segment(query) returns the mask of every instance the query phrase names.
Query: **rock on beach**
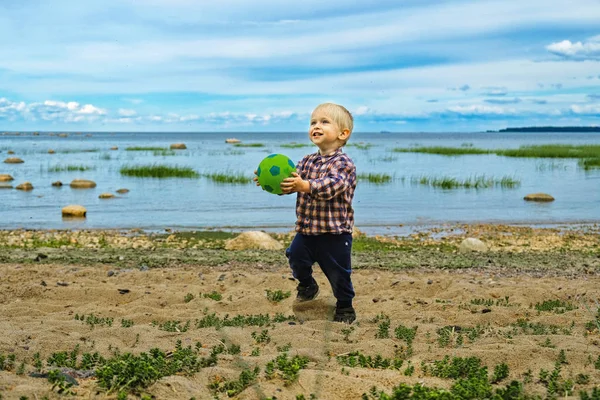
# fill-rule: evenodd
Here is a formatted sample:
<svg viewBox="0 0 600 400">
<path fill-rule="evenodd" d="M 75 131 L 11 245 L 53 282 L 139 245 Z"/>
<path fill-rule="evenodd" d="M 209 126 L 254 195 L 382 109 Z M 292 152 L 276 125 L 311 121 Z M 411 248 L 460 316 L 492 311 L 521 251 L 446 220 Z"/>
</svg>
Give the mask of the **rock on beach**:
<svg viewBox="0 0 600 400">
<path fill-rule="evenodd" d="M 283 249 L 283 245 L 266 233 L 261 231 L 248 231 L 242 233 L 236 237 L 225 242 L 225 248 L 228 250 L 239 250 L 254 249 L 275 250 L 279 250 Z"/>
<path fill-rule="evenodd" d="M 459 251 L 464 252 L 472 252 L 470 251 L 479 252 L 484 252 L 488 251 L 488 246 L 482 241 L 478 239 L 474 238 L 465 238 L 461 243 L 459 247 Z"/>
<path fill-rule="evenodd" d="M 548 194 L 544 193 L 531 193 L 533 194 L 529 194 L 524 197 L 524 200 L 529 201 L 546 202 L 550 202 L 555 200 L 554 197 Z"/>
<path fill-rule="evenodd" d="M 9 157 L 4 160 L 4 163 L 13 164 L 23 163 L 25 162 L 21 159 L 17 157 Z"/>
<path fill-rule="evenodd" d="M 186 145 L 183 143 L 175 143 L 170 145 L 170 149 L 175 150 L 183 149 L 187 149 Z"/>
<path fill-rule="evenodd" d="M 30 182 L 26 181 L 28 182 L 24 182 L 18 185 L 17 185 L 15 189 L 20 190 L 26 191 L 30 191 L 33 190 L 33 186 Z"/>
<path fill-rule="evenodd" d="M 86 208 L 80 205 L 68 205 L 62 209 L 62 216 L 65 217 L 74 217 L 85 218 L 87 213 L 87 212 Z"/>
<path fill-rule="evenodd" d="M 92 188 L 96 187 L 96 183 L 94 181 L 81 179 L 75 179 L 70 183 L 70 187 L 79 189 Z"/>
<path fill-rule="evenodd" d="M 0 174 L 0 182 L 5 182 L 14 180 L 14 179 L 11 175 L 7 174 Z"/>
</svg>

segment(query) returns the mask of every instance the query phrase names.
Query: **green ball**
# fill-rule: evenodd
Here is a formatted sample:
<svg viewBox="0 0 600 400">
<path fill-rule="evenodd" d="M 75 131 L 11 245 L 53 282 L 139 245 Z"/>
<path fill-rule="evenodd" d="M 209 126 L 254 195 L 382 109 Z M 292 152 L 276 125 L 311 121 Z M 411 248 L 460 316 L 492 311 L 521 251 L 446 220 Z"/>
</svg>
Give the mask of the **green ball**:
<svg viewBox="0 0 600 400">
<path fill-rule="evenodd" d="M 292 176 L 292 172 L 296 171 L 294 163 L 286 156 L 281 154 L 271 154 L 261 161 L 257 169 L 258 181 L 263 190 L 273 194 L 283 194 L 280 185 L 284 179 Z"/>
</svg>

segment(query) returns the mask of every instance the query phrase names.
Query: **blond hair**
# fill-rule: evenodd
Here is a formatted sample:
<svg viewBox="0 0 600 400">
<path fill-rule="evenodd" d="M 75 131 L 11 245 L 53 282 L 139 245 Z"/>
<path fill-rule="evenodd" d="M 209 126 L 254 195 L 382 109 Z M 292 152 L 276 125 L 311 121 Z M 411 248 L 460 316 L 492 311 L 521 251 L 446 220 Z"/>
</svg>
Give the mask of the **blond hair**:
<svg viewBox="0 0 600 400">
<path fill-rule="evenodd" d="M 340 105 L 332 103 L 322 103 L 315 108 L 314 112 L 318 110 L 323 110 L 329 115 L 342 131 L 348 129 L 351 134 L 353 130 L 353 117 L 351 113 L 344 107 Z M 349 139 L 349 135 L 347 141 Z"/>
</svg>

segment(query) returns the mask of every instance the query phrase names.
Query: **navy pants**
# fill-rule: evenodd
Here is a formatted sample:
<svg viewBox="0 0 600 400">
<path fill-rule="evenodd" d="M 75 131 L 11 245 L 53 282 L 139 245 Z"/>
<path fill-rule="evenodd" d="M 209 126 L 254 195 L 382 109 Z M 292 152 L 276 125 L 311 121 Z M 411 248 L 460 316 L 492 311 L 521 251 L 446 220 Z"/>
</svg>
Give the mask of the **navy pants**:
<svg viewBox="0 0 600 400">
<path fill-rule="evenodd" d="M 337 300 L 338 306 L 346 307 L 351 305 L 355 294 L 351 279 L 351 259 L 352 237 L 351 233 L 335 234 L 305 235 L 297 233 L 290 246 L 286 251 L 286 256 L 288 257 L 293 276 L 304 284 L 312 282 L 313 264 L 317 262 L 330 283 L 334 295 Z"/>
</svg>

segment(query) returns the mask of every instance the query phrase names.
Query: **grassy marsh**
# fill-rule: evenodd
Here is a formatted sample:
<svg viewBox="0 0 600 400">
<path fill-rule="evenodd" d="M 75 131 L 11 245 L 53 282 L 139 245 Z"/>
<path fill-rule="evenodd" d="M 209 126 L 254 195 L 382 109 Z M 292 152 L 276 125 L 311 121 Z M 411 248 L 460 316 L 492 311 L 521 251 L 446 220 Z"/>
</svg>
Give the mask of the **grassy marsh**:
<svg viewBox="0 0 600 400">
<path fill-rule="evenodd" d="M 394 148 L 393 152 L 407 152 L 446 155 L 450 156 L 461 155 L 495 154 L 499 156 L 513 157 L 532 158 L 600 158 L 600 145 L 576 145 L 549 144 L 543 145 L 522 146 L 517 149 L 484 149 L 469 147 L 422 147 Z"/>
<path fill-rule="evenodd" d="M 49 172 L 62 172 L 81 171 L 86 171 L 95 169 L 95 167 L 91 167 L 83 165 L 56 165 L 51 167 L 50 167 L 46 170 Z"/>
<path fill-rule="evenodd" d="M 165 147 L 147 146 L 146 147 L 142 146 L 135 146 L 131 147 L 128 147 L 124 149 L 127 151 L 150 151 L 157 152 L 168 151 L 169 149 Z"/>
<path fill-rule="evenodd" d="M 358 180 L 360 181 L 364 180 L 370 183 L 380 184 L 387 183 L 392 181 L 392 176 L 387 174 L 379 173 L 363 173 L 357 175 Z"/>
<path fill-rule="evenodd" d="M 251 178 L 240 172 L 234 173 L 227 173 L 215 172 L 213 173 L 206 173 L 202 174 L 202 177 L 206 178 L 214 182 L 219 183 L 228 184 L 226 183 L 233 184 L 248 184 L 252 182 L 252 178 Z"/>
<path fill-rule="evenodd" d="M 265 144 L 261 143 L 235 143 L 234 145 L 235 147 L 248 148 L 260 148 L 265 147 Z"/>
<path fill-rule="evenodd" d="M 484 175 L 476 175 L 465 179 L 461 179 L 445 176 L 440 177 L 424 176 L 416 176 L 411 178 L 410 183 L 446 189 L 464 188 L 471 189 L 477 189 L 497 187 L 506 188 L 514 188 L 520 186 L 521 181 L 509 176 L 505 176 L 501 178 L 487 177 Z"/>
<path fill-rule="evenodd" d="M 455 148 L 451 147 L 445 147 L 435 146 L 433 147 L 421 147 L 399 148 L 394 148 L 392 151 L 394 152 L 409 153 L 419 153 L 434 154 L 450 156 L 459 155 L 472 155 L 489 154 L 493 151 L 483 149 L 468 147 Z"/>
<path fill-rule="evenodd" d="M 120 172 L 122 175 L 136 177 L 165 178 L 169 178 L 173 177 L 178 178 L 196 178 L 201 175 L 191 168 L 187 167 L 162 165 L 154 164 L 152 165 L 146 165 L 130 166 L 126 165 L 120 168 Z"/>
<path fill-rule="evenodd" d="M 600 156 L 599 158 L 583 159 L 578 162 L 578 165 L 582 168 L 586 170 L 588 170 L 600 168 Z"/>
</svg>

